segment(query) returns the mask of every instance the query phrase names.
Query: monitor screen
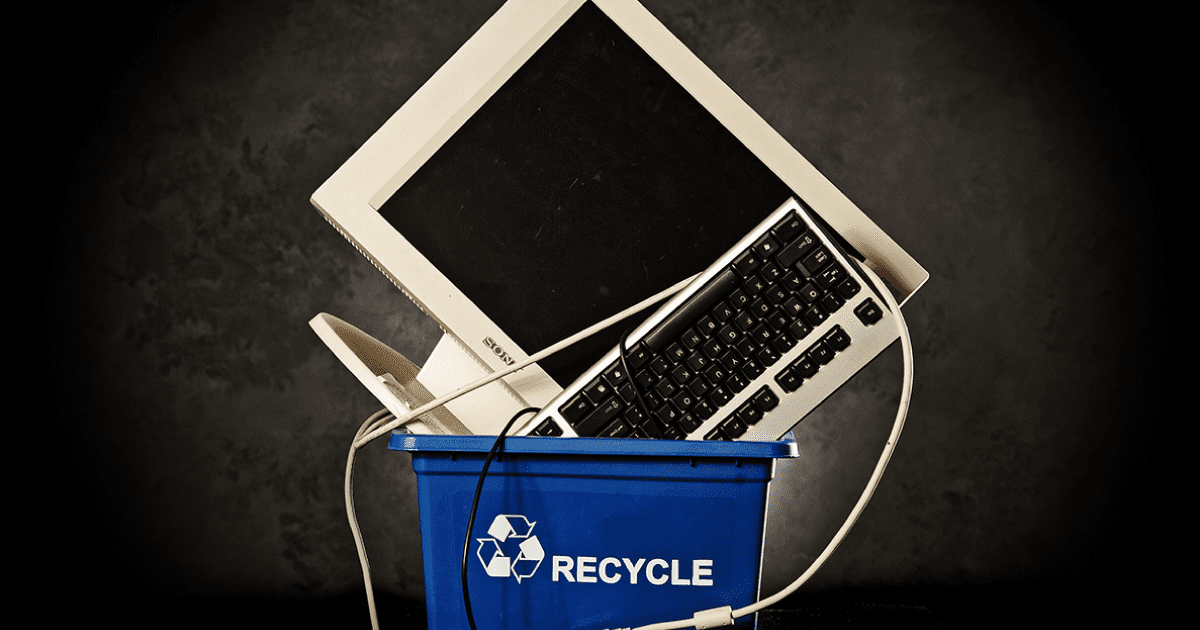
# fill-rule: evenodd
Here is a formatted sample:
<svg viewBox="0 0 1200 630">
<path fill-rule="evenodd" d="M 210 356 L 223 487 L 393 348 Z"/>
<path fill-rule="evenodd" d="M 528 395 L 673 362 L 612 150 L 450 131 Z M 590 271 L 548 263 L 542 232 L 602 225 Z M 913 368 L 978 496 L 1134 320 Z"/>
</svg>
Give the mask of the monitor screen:
<svg viewBox="0 0 1200 630">
<path fill-rule="evenodd" d="M 701 271 L 794 193 L 595 5 L 588 1 L 380 207 L 380 215 L 530 355 Z M 567 385 L 617 343 L 621 332 L 649 315 L 649 311 L 538 363 L 561 386 Z"/>
</svg>

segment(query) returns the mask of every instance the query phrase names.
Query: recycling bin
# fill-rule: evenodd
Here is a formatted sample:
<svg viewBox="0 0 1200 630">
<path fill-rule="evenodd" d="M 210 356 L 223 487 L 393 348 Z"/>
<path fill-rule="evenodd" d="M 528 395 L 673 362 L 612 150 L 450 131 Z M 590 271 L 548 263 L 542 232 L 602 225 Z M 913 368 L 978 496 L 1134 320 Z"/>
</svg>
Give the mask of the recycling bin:
<svg viewBox="0 0 1200 630">
<path fill-rule="evenodd" d="M 798 456 L 791 434 L 779 442 L 733 442 L 587 438 L 510 437 L 489 469 L 479 501 L 467 559 L 467 578 L 473 616 L 478 630 L 541 628 L 621 628 L 691 617 L 695 611 L 728 605 L 736 609 L 757 601 L 769 484 L 778 458 Z M 411 453 L 416 476 L 428 620 L 430 630 L 467 629 L 462 588 L 462 553 L 470 511 L 482 465 L 495 440 L 494 436 L 454 436 L 393 433 L 388 448 Z M 753 628 L 756 620 L 751 616 L 739 620 L 736 628 Z"/>
</svg>

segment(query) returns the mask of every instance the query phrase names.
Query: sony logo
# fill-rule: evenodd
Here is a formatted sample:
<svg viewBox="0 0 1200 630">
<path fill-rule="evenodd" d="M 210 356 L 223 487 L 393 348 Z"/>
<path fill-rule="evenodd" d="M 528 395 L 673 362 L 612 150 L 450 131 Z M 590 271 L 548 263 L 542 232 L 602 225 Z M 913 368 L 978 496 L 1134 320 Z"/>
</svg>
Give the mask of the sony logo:
<svg viewBox="0 0 1200 630">
<path fill-rule="evenodd" d="M 516 362 L 509 354 L 490 337 L 486 337 L 483 341 L 485 347 L 489 349 L 507 365 L 512 365 Z"/>
</svg>

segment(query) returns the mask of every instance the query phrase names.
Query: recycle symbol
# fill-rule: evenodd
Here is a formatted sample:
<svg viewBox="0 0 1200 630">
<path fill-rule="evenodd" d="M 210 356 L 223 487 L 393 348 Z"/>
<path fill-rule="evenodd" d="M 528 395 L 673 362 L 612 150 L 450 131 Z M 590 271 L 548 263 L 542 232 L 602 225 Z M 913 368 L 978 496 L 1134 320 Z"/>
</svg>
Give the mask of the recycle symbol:
<svg viewBox="0 0 1200 630">
<path fill-rule="evenodd" d="M 477 555 L 488 576 L 504 578 L 512 575 L 520 583 L 522 579 L 531 577 L 541 565 L 545 553 L 537 537 L 531 534 L 536 522 L 530 522 L 524 515 L 497 515 L 487 531 L 490 537 L 476 539 L 478 543 Z M 519 552 L 515 559 L 506 556 L 500 544 L 510 539 L 523 539 L 519 546 Z"/>
</svg>

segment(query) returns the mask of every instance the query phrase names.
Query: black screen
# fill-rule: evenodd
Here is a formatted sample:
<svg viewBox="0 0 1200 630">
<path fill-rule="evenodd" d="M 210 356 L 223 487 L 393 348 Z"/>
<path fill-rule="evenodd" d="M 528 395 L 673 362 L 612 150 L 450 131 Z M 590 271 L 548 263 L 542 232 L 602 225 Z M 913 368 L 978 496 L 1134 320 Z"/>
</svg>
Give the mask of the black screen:
<svg viewBox="0 0 1200 630">
<path fill-rule="evenodd" d="M 585 4 L 379 209 L 383 216 L 530 355 L 704 269 L 793 193 L 777 177 L 591 2 Z M 648 312 L 538 363 L 564 387 L 618 342 L 621 331 L 647 316 Z"/>
</svg>

